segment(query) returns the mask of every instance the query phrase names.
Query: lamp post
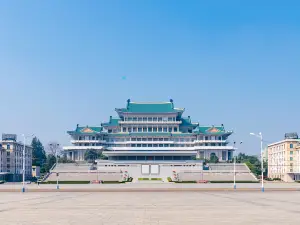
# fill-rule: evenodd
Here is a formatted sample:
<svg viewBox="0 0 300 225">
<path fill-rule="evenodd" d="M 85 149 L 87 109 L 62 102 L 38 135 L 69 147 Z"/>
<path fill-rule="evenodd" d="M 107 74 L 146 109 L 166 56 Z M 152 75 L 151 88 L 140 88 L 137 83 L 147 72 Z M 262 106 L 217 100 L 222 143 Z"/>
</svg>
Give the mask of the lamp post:
<svg viewBox="0 0 300 225">
<path fill-rule="evenodd" d="M 59 144 L 57 143 L 50 143 L 50 145 L 49 143 L 50 147 L 54 149 L 56 160 L 56 169 L 58 165 L 58 152 Z M 58 191 L 59 187 L 59 174 L 57 171 L 56 175 L 57 179 L 57 183 L 56 188 Z"/>
<path fill-rule="evenodd" d="M 251 133 L 249 134 L 257 137 L 260 139 L 261 157 L 261 191 L 264 192 L 264 175 L 263 177 L 264 173 L 263 158 L 263 137 L 261 131 L 258 135 L 254 133 Z"/>
<path fill-rule="evenodd" d="M 25 134 L 22 134 L 23 138 L 23 157 L 22 162 L 23 160 L 22 171 L 22 191 L 24 194 L 25 190 L 25 169 L 26 159 L 25 155 L 26 151 L 26 138 L 33 137 L 33 135 L 26 136 Z"/>
<path fill-rule="evenodd" d="M 236 189 L 236 153 L 233 158 L 234 160 L 234 189 Z M 235 147 L 236 146 L 236 142 L 234 141 L 234 150 L 238 148 Z M 240 145 L 243 143 L 241 140 Z"/>
</svg>

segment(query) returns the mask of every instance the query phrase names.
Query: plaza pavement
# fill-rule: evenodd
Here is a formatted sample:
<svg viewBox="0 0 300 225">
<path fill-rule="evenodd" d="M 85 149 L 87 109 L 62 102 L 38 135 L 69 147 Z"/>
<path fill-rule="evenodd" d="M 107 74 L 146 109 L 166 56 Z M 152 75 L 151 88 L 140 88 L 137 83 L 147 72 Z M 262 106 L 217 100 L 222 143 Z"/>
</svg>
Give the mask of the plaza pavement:
<svg viewBox="0 0 300 225">
<path fill-rule="evenodd" d="M 0 193 L 0 224 L 3 225 L 155 225 L 216 225 L 223 224 L 234 225 L 236 224 L 247 225 L 253 224 L 258 225 L 295 225 L 300 224 L 300 192 L 267 192 L 263 193 L 259 192 L 204 192 L 138 192 L 139 193 L 123 192 L 112 193 L 90 192 L 80 193 L 76 192 L 62 193 L 39 193 L 35 192 L 21 193 Z"/>
<path fill-rule="evenodd" d="M 205 184 L 193 184 L 159 183 L 152 183 L 151 181 L 148 183 L 136 183 L 114 184 L 60 184 L 60 189 L 56 191 L 56 184 L 43 184 L 39 185 L 35 184 L 26 184 L 26 191 L 31 192 L 98 192 L 178 192 L 199 191 L 261 191 L 261 183 L 238 183 L 236 190 L 233 189 L 233 184 L 223 183 L 215 184 L 211 183 Z M 300 191 L 300 183 L 265 183 L 265 191 Z M 0 192 L 20 192 L 22 188 L 22 183 L 7 183 L 0 185 Z"/>
</svg>

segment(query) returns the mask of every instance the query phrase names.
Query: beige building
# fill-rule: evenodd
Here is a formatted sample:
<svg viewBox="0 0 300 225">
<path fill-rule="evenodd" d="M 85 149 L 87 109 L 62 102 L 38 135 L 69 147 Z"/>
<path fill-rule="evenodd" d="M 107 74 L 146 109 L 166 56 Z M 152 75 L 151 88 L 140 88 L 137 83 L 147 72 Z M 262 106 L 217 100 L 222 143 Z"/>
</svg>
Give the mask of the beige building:
<svg viewBox="0 0 300 225">
<path fill-rule="evenodd" d="M 0 143 L 2 147 L 1 153 L 0 164 L 1 172 L 6 172 L 11 175 L 10 176 L 10 180 L 16 181 L 21 180 L 22 176 L 23 168 L 23 150 L 24 146 L 23 143 L 17 141 L 17 136 L 13 134 L 3 134 L 2 136 L 2 140 Z M 25 149 L 25 175 L 26 179 L 27 179 L 31 178 L 32 174 L 32 147 L 26 144 Z"/>
<path fill-rule="evenodd" d="M 300 155 L 299 153 L 300 149 L 299 142 L 300 144 L 300 139 L 298 139 L 298 135 L 294 133 L 294 136 L 290 135 L 286 135 L 284 140 L 268 145 L 268 178 L 279 178 L 286 182 L 292 182 L 296 180 L 300 180 Z"/>
</svg>

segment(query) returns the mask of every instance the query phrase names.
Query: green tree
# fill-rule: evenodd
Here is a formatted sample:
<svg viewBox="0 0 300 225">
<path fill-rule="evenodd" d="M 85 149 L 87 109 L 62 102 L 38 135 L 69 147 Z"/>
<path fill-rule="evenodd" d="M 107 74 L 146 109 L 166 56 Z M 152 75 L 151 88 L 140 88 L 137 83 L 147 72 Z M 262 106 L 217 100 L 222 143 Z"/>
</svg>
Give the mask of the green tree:
<svg viewBox="0 0 300 225">
<path fill-rule="evenodd" d="M 39 139 L 37 137 L 33 137 L 31 145 L 33 149 L 32 154 L 33 161 L 32 159 L 32 165 L 37 166 L 43 167 L 46 161 L 46 154 L 43 146 Z"/>
<path fill-rule="evenodd" d="M 100 158 L 101 154 L 99 151 L 91 149 L 90 149 L 86 151 L 84 155 L 84 159 L 89 162 L 92 161 L 93 161 Z"/>
<path fill-rule="evenodd" d="M 210 158 L 208 162 L 211 163 L 218 163 L 219 162 L 219 158 L 214 154 L 211 154 Z"/>
<path fill-rule="evenodd" d="M 45 170 L 47 172 L 51 171 L 50 170 L 56 162 L 56 157 L 52 154 L 48 154 L 47 157 L 46 161 Z"/>
</svg>

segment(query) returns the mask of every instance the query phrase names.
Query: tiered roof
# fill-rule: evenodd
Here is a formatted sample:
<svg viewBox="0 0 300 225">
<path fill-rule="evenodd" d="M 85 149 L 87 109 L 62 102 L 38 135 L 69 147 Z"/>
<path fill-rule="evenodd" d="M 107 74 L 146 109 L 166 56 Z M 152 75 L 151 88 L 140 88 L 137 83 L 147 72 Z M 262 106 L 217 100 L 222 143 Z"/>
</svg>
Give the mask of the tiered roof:
<svg viewBox="0 0 300 225">
<path fill-rule="evenodd" d="M 66 133 L 71 134 L 92 134 L 101 133 L 101 132 L 103 129 L 103 127 L 90 127 L 88 126 L 82 127 L 78 125 L 77 125 L 76 129 L 73 131 L 69 131 Z"/>
<path fill-rule="evenodd" d="M 184 111 L 184 108 L 176 108 L 175 109 L 172 98 L 169 102 L 131 102 L 129 98 L 127 101 L 127 107 L 125 108 L 116 108 L 116 112 L 118 113 L 121 118 L 124 112 L 125 113 L 150 113 L 148 114 L 157 113 L 177 113 L 180 117 Z"/>
</svg>

